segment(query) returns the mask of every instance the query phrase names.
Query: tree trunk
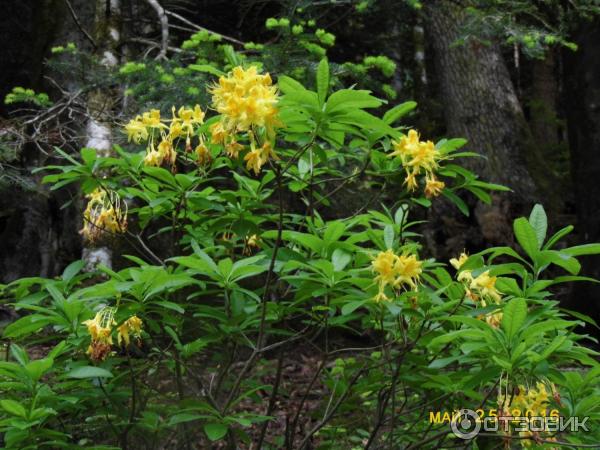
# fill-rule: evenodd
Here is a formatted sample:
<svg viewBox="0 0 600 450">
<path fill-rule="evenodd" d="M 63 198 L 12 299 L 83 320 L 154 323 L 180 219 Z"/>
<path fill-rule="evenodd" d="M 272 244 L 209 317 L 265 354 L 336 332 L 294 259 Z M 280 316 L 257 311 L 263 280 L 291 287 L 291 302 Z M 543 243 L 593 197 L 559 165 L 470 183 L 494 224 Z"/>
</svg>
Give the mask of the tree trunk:
<svg viewBox="0 0 600 450">
<path fill-rule="evenodd" d="M 534 199 L 537 191 L 536 185 L 527 169 L 527 146 L 531 140 L 531 135 L 526 123 L 522 109 L 499 46 L 495 44 L 485 45 L 473 42 L 457 45 L 465 18 L 462 8 L 446 0 L 428 2 L 425 11 L 428 28 L 428 36 L 433 46 L 449 135 L 464 137 L 469 140 L 469 149 L 484 155 L 488 159 L 477 163 L 478 172 L 487 179 L 509 186 L 523 199 Z"/>
<path fill-rule="evenodd" d="M 86 147 L 96 149 L 100 156 L 109 156 L 112 151 L 113 137 L 112 139 L 111 113 L 115 106 L 115 94 L 108 89 L 98 89 L 90 94 L 88 101 L 88 110 L 89 118 L 86 128 Z M 108 67 L 116 66 L 119 61 L 117 50 L 120 38 L 120 25 L 121 21 L 120 0 L 96 0 L 95 25 L 95 41 L 97 48 L 97 55 L 101 58 L 101 62 Z M 99 264 L 111 267 L 112 263 L 112 253 L 109 247 L 93 247 L 85 246 L 82 256 L 86 263 L 87 270 L 91 270 Z"/>
<path fill-rule="evenodd" d="M 431 43 L 435 64 L 435 79 L 446 122 L 446 134 L 450 137 L 463 137 L 468 140 L 467 149 L 481 154 L 484 158 L 466 160 L 462 162 L 477 173 L 483 180 L 503 184 L 515 192 L 495 195 L 491 207 L 480 203 L 474 207 L 475 217 L 466 222 L 446 201 L 436 200 L 431 216 L 431 226 L 429 246 L 434 256 L 444 258 L 456 253 L 485 245 L 506 244 L 512 241 L 512 221 L 516 216 L 528 213 L 532 204 L 539 196 L 539 188 L 543 180 L 534 180 L 528 166 L 541 164 L 535 148 L 532 144 L 532 137 L 507 66 L 497 43 L 486 45 L 476 42 L 459 43 L 462 28 L 465 22 L 464 8 L 448 0 L 438 0 L 424 3 L 424 15 L 427 41 Z M 474 199 L 469 198 L 469 203 L 474 206 Z"/>
<path fill-rule="evenodd" d="M 579 46 L 579 50 L 575 52 L 565 51 L 565 101 L 571 157 L 571 162 L 574 184 L 575 204 L 578 222 L 577 230 L 580 234 L 582 242 L 600 242 L 600 81 L 600 20 L 584 24 L 574 37 Z M 581 283 L 576 286 L 570 307 L 592 316 L 596 321 L 600 321 L 600 309 L 598 301 L 600 297 L 600 288 L 599 284 Z M 582 274 L 600 279 L 600 256 L 583 257 Z"/>
</svg>

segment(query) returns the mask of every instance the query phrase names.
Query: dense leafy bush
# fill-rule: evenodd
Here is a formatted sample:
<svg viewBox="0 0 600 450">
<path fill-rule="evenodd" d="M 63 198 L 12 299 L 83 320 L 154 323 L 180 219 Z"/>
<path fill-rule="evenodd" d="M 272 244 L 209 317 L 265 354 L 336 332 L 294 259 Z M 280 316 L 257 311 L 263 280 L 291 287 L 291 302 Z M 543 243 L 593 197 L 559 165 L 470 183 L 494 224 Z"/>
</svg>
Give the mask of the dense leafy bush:
<svg viewBox="0 0 600 450">
<path fill-rule="evenodd" d="M 465 140 L 422 141 L 418 133 L 396 125 L 416 105 L 411 102 L 391 108 L 380 117 L 368 111 L 385 105 L 366 90 L 343 89 L 330 92 L 330 69 L 324 58 L 317 67 L 314 91 L 283 74 L 275 83 L 254 66 L 236 67 L 209 88 L 215 115 L 206 118 L 207 106 L 173 108 L 169 115 L 154 109 L 134 118 L 124 127 L 131 142 L 129 149 L 115 148 L 116 156 L 102 157 L 84 147 L 78 160 L 64 153 L 64 164 L 48 167 L 46 181 L 56 189 L 77 182 L 89 201 L 81 234 L 95 246 L 124 240 L 139 252 L 122 271 L 102 266 L 84 273 L 82 260 L 72 263 L 58 279 L 28 278 L 4 286 L 4 295 L 23 316 L 3 330 L 10 347 L 0 367 L 0 426 L 6 448 L 207 448 L 209 441 L 222 441 L 227 447 L 300 448 L 436 448 L 470 444 L 452 435 L 447 422 L 430 422 L 430 416 L 467 407 L 491 415 L 544 414 L 590 417 L 590 433 L 518 433 L 512 423 L 505 432 L 479 436 L 471 445 L 489 448 L 505 443 L 533 447 L 557 442 L 588 443 L 598 439 L 598 364 L 579 329 L 588 318 L 560 308 L 550 289 L 557 284 L 580 280 L 578 256 L 599 252 L 598 244 L 564 248 L 558 245 L 571 226 L 548 237 L 546 215 L 541 205 L 513 223 L 518 248 L 498 247 L 453 259 L 450 264 L 420 257 L 419 222 L 411 219 L 411 209 L 427 207 L 441 194 L 469 213 L 456 191 L 466 190 L 489 202 L 489 191 L 505 188 L 484 182 L 456 161 L 475 155 L 461 150 Z M 304 353 L 318 358 L 293 410 L 281 410 L 278 401 L 292 395 L 283 385 L 282 360 L 299 359 Z M 354 211 L 349 203 L 335 205 L 345 216 L 327 221 L 324 212 L 349 186 L 376 193 Z M 379 207 L 381 193 L 395 194 L 395 201 Z M 275 418 L 282 424 L 279 432 L 268 431 Z"/>
</svg>

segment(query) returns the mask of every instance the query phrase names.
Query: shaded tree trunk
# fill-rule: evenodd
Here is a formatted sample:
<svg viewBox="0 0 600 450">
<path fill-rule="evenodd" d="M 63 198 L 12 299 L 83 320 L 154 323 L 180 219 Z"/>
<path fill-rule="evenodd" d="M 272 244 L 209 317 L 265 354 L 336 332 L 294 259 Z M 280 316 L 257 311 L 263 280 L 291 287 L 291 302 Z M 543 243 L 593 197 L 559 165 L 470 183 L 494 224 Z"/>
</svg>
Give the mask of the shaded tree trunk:
<svg viewBox="0 0 600 450">
<path fill-rule="evenodd" d="M 434 257 L 445 258 L 464 249 L 479 248 L 483 245 L 496 244 L 506 244 L 512 241 L 512 221 L 516 216 L 528 213 L 532 203 L 538 198 L 543 180 L 535 180 L 528 166 L 541 165 L 537 150 L 532 144 L 532 136 L 500 47 L 496 44 L 485 45 L 475 42 L 458 43 L 465 20 L 464 8 L 448 0 L 438 0 L 424 3 L 424 14 L 427 41 L 431 43 L 435 64 L 435 75 L 444 112 L 448 137 L 464 137 L 469 141 L 466 148 L 481 154 L 484 158 L 473 159 L 463 162 L 487 181 L 498 183 L 510 187 L 514 192 L 495 195 L 492 206 L 477 203 L 474 217 L 467 221 L 444 201 L 436 201 L 431 216 L 432 221 L 429 244 Z"/>
<path fill-rule="evenodd" d="M 79 219 L 75 210 L 69 209 L 60 210 L 60 206 L 69 200 L 69 193 L 52 191 L 41 185 L 42 174 L 31 174 L 31 170 L 47 164 L 46 158 L 34 144 L 26 143 L 18 151 L 18 160 L 8 162 L 16 171 L 18 178 L 14 183 L 9 177 L 5 178 L 0 166 L 0 176 L 0 234 L 0 282 L 9 282 L 24 276 L 36 276 L 51 277 L 60 273 L 66 265 L 76 259 L 81 251 L 80 241 L 76 238 Z M 53 43 L 65 36 L 64 30 L 67 14 L 64 2 L 53 0 L 37 0 L 25 2 L 5 2 L 6 11 L 0 20 L 0 30 L 3 46 L 0 50 L 0 99 L 16 85 L 43 91 L 44 59 Z M 10 130 L 15 126 L 9 121 L 0 120 L 0 140 L 11 134 Z M 4 164 L 3 155 L 0 155 L 0 165 Z M 3 103 L 0 112 L 4 112 L 6 108 Z"/>
<path fill-rule="evenodd" d="M 465 18 L 462 8 L 446 0 L 427 2 L 426 14 L 428 29 L 428 38 L 432 41 L 437 67 L 437 71 L 449 134 L 469 139 L 469 148 L 485 156 L 488 160 L 478 162 L 478 172 L 487 179 L 510 186 L 522 199 L 530 200 L 536 197 L 537 187 L 527 168 L 527 152 L 531 137 L 521 106 L 500 49 L 496 44 L 486 45 L 473 42 L 457 45 Z"/>
<path fill-rule="evenodd" d="M 565 51 L 565 101 L 574 185 L 575 203 L 578 222 L 577 230 L 581 233 L 581 242 L 600 242 L 600 46 L 600 20 L 584 24 L 575 36 L 575 40 L 579 45 L 579 50 L 575 52 Z M 569 306 L 594 317 L 596 321 L 600 321 L 600 287 L 596 284 L 584 283 L 576 285 L 573 297 Z M 600 279 L 600 256 L 583 257 L 582 273 Z"/>
</svg>

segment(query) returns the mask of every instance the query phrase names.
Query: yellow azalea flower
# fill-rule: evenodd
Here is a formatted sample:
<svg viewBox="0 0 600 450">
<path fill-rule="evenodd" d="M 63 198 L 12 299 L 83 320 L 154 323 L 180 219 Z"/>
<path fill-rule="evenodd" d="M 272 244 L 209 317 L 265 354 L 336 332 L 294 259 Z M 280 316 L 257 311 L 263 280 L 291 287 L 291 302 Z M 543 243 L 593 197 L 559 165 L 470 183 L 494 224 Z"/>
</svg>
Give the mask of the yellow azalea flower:
<svg viewBox="0 0 600 450">
<path fill-rule="evenodd" d="M 396 275 L 397 277 L 394 283 L 395 288 L 403 284 L 408 284 L 414 290 L 422 272 L 422 262 L 418 260 L 415 255 L 399 255 L 396 261 L 395 268 Z"/>
<path fill-rule="evenodd" d="M 171 140 L 174 140 L 184 135 L 184 130 L 182 125 L 180 121 L 176 120 L 173 120 L 170 125 L 169 130 L 169 135 L 168 135 Z"/>
<path fill-rule="evenodd" d="M 424 192 L 427 198 L 436 197 L 440 195 L 445 186 L 444 182 L 437 180 L 433 174 L 428 174 L 426 178 L 426 183 Z"/>
<path fill-rule="evenodd" d="M 196 105 L 194 109 L 190 109 L 182 107 L 178 110 L 178 118 L 181 122 L 182 129 L 188 137 L 193 134 L 194 130 L 194 125 L 199 125 L 203 123 L 204 118 L 204 114 L 201 109 L 199 105 Z"/>
<path fill-rule="evenodd" d="M 426 176 L 425 195 L 429 198 L 438 196 L 441 192 L 445 185 L 442 181 L 437 180 L 434 175 L 434 171 L 439 167 L 438 163 L 441 158 L 441 154 L 435 147 L 433 141 L 420 141 L 419 133 L 415 130 L 409 130 L 407 134 L 396 141 L 392 141 L 393 150 L 387 157 L 399 157 L 406 173 L 406 177 L 404 183 L 411 192 L 418 188 L 417 176 L 425 171 Z"/>
<path fill-rule="evenodd" d="M 144 159 L 144 165 L 149 166 L 160 167 L 162 164 L 164 159 L 161 153 L 153 149 L 149 151 L 148 151 Z"/>
<path fill-rule="evenodd" d="M 128 138 L 128 142 L 131 142 L 132 140 L 138 144 L 148 139 L 149 135 L 147 127 L 142 123 L 140 115 L 135 118 L 129 121 L 125 128 Z"/>
<path fill-rule="evenodd" d="M 252 247 L 258 248 L 259 247 L 258 242 L 260 238 L 255 234 L 253 234 L 247 238 L 246 243 L 247 246 Z"/>
<path fill-rule="evenodd" d="M 496 303 L 500 302 L 501 298 L 499 293 L 495 286 L 496 281 L 497 277 L 489 275 L 489 271 L 485 271 L 477 277 L 472 280 L 469 287 L 473 290 L 479 292 L 482 296 L 493 299 Z"/>
<path fill-rule="evenodd" d="M 271 159 L 275 160 L 279 160 L 279 158 L 275 152 L 272 143 L 269 141 L 265 141 L 263 145 L 262 145 L 260 149 L 262 157 L 265 162 Z"/>
<path fill-rule="evenodd" d="M 450 264 L 457 270 L 459 270 L 462 265 L 468 260 L 468 255 L 464 252 L 463 252 L 459 255 L 458 259 L 454 258 L 450 259 Z"/>
<path fill-rule="evenodd" d="M 410 159 L 405 163 L 405 165 L 413 168 L 414 172 L 418 174 L 423 169 L 428 172 L 435 170 L 438 166 L 437 159 L 439 159 L 439 153 L 436 149 L 432 141 L 428 141 L 426 142 L 421 142 L 417 148 L 410 155 Z"/>
<path fill-rule="evenodd" d="M 141 336 L 141 331 L 143 324 L 141 319 L 134 315 L 125 321 L 118 327 L 118 331 L 117 340 L 119 346 L 124 343 L 126 347 L 130 345 L 131 335 L 139 340 Z"/>
<path fill-rule="evenodd" d="M 244 246 L 243 253 L 247 255 L 251 255 L 253 250 L 253 249 L 257 249 L 260 248 L 259 241 L 260 239 L 258 235 L 254 234 L 253 235 L 247 236 L 245 240 Z"/>
<path fill-rule="evenodd" d="M 249 151 L 243 159 L 247 162 L 246 166 L 248 170 L 253 170 L 256 175 L 259 173 L 263 164 L 260 150 L 257 149 Z"/>
<path fill-rule="evenodd" d="M 277 88 L 273 85 L 269 74 L 261 75 L 254 66 L 247 69 L 237 66 L 226 76 L 220 77 L 218 84 L 213 86 L 210 91 L 212 95 L 213 106 L 223 117 L 223 127 L 233 134 L 240 131 L 247 131 L 254 126 L 266 127 L 269 134 L 280 125 L 277 117 L 278 111 L 276 107 L 278 100 Z"/>
<path fill-rule="evenodd" d="M 247 170 L 254 170 L 256 176 L 258 175 L 263 165 L 270 159 L 279 159 L 274 151 L 271 143 L 267 141 L 258 149 L 252 149 L 244 158 L 245 161 L 247 161 Z"/>
<path fill-rule="evenodd" d="M 375 280 L 381 283 L 388 284 L 393 284 L 396 276 L 395 265 L 397 257 L 391 249 L 384 252 L 380 252 L 377 256 L 372 262 L 372 270 L 377 273 Z"/>
<path fill-rule="evenodd" d="M 212 156 L 209 149 L 207 147 L 204 143 L 200 143 L 195 149 L 195 153 L 197 160 L 198 164 L 203 165 L 208 164 L 212 160 Z"/>
<path fill-rule="evenodd" d="M 113 342 L 112 339 L 112 326 L 115 324 L 114 317 L 115 308 L 104 308 L 96 314 L 94 318 L 85 321 L 82 323 L 86 326 L 91 337 L 91 342 L 88 348 L 87 353 L 94 362 L 103 361 L 110 353 Z"/>
<path fill-rule="evenodd" d="M 497 312 L 493 313 L 488 313 L 485 317 L 485 321 L 492 327 L 498 329 L 500 326 L 502 320 L 503 314 L 502 312 Z"/>
<path fill-rule="evenodd" d="M 404 162 L 404 158 L 408 158 L 417 150 L 420 143 L 420 138 L 419 133 L 415 130 L 411 129 L 406 136 L 401 137 L 399 141 L 393 141 L 392 143 L 394 150 L 388 157 L 399 156 Z"/>
<path fill-rule="evenodd" d="M 408 191 L 412 192 L 416 190 L 418 188 L 418 184 L 415 173 L 410 172 L 412 173 L 408 173 L 404 181 L 404 184 L 406 184 Z"/>
<path fill-rule="evenodd" d="M 196 104 L 193 110 L 191 122 L 195 124 L 202 124 L 204 121 L 205 113 L 203 112 L 198 104 Z"/>
<path fill-rule="evenodd" d="M 89 200 L 83 215 L 83 227 L 80 232 L 88 242 L 94 242 L 106 233 L 113 234 L 124 233 L 127 227 L 127 204 L 122 208 L 120 198 L 116 192 L 97 188 L 96 190 L 87 196 Z"/>
<path fill-rule="evenodd" d="M 398 256 L 389 248 L 387 251 L 379 253 L 372 262 L 372 271 L 377 274 L 374 280 L 379 284 L 379 291 L 376 298 L 377 301 L 388 298 L 385 294 L 385 287 L 388 285 L 396 289 L 406 285 L 415 290 L 422 271 L 422 262 L 418 260 L 416 256 L 406 254 Z"/>
<path fill-rule="evenodd" d="M 239 153 L 244 147 L 240 144 L 234 140 L 235 141 L 229 142 L 231 143 L 226 144 L 225 149 L 228 156 L 233 159 L 237 159 L 239 157 Z"/>
<path fill-rule="evenodd" d="M 152 128 L 157 128 L 166 127 L 161 121 L 160 110 L 154 109 L 148 112 L 144 112 L 142 115 L 142 123 L 146 126 Z"/>
<path fill-rule="evenodd" d="M 164 139 L 158 144 L 157 150 L 161 155 L 163 159 L 169 162 L 169 164 L 174 165 L 176 160 L 176 153 L 173 146 L 172 142 L 168 139 Z"/>
<path fill-rule="evenodd" d="M 227 136 L 227 134 L 221 122 L 216 122 L 209 127 L 211 134 L 211 143 L 216 144 L 223 144 Z"/>
</svg>

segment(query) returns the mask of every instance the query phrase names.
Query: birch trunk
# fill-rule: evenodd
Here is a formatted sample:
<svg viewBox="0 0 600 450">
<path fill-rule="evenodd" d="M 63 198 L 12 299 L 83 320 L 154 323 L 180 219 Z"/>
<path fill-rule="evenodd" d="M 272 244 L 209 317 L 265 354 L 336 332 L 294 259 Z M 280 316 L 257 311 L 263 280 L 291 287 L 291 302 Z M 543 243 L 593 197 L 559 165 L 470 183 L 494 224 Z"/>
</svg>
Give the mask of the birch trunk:
<svg viewBox="0 0 600 450">
<path fill-rule="evenodd" d="M 90 94 L 88 101 L 88 122 L 86 126 L 86 141 L 85 146 L 96 149 L 100 156 L 109 156 L 112 151 L 113 140 L 112 136 L 111 113 L 115 106 L 114 93 L 106 89 L 98 89 Z M 117 51 L 120 38 L 121 12 L 120 0 L 96 0 L 95 21 L 95 39 L 97 47 L 97 56 L 101 58 L 101 63 L 109 67 L 116 66 L 120 60 Z M 86 269 L 91 270 L 99 264 L 112 267 L 112 251 L 108 246 L 92 248 L 86 245 L 83 249 L 83 258 L 86 263 Z"/>
</svg>

